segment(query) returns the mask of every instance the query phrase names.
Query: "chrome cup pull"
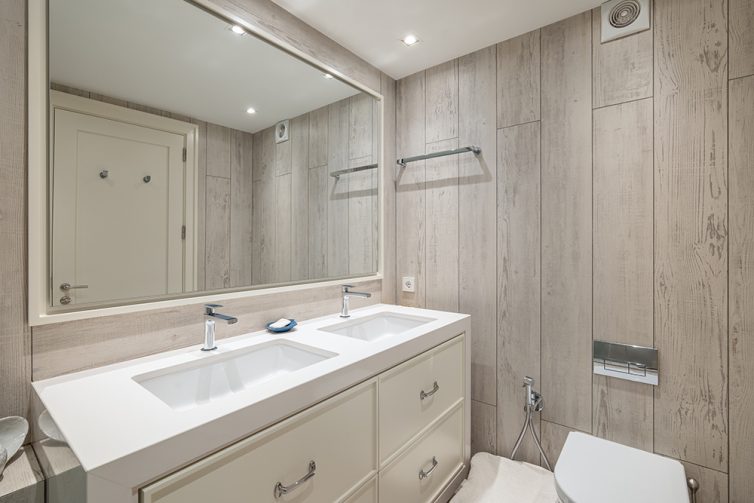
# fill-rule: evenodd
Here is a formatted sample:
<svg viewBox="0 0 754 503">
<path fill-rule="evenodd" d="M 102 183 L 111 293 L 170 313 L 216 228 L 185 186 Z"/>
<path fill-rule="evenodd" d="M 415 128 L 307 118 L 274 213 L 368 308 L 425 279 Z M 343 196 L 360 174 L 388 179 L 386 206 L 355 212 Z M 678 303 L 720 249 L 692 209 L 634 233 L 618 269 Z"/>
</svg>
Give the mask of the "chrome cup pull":
<svg viewBox="0 0 754 503">
<path fill-rule="evenodd" d="M 435 394 L 440 389 L 438 384 L 437 381 L 434 381 L 432 389 L 429 391 L 420 390 L 420 400 L 423 400 Z"/>
<path fill-rule="evenodd" d="M 423 480 L 429 477 L 433 472 L 438 465 L 438 462 L 435 456 L 433 456 L 432 459 L 431 467 L 426 471 L 422 468 L 419 472 L 418 476 L 419 480 Z"/>
<path fill-rule="evenodd" d="M 315 476 L 316 464 L 314 460 L 309 462 L 308 473 L 301 478 L 295 482 L 287 486 L 282 484 L 282 482 L 277 482 L 274 488 L 274 495 L 276 499 L 280 498 L 282 496 L 291 492 L 296 489 L 310 479 Z"/>
<path fill-rule="evenodd" d="M 84 289 L 88 288 L 88 285 L 72 285 L 69 283 L 65 282 L 60 285 L 60 289 L 64 291 L 66 291 L 74 289 Z"/>
</svg>

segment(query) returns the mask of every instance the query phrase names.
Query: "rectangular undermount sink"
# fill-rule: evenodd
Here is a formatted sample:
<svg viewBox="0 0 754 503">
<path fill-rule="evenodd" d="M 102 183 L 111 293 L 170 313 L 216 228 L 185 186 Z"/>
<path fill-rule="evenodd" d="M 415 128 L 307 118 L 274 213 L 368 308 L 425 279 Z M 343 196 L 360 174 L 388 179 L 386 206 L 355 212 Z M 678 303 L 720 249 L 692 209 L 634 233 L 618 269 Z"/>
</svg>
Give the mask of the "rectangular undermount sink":
<svg viewBox="0 0 754 503">
<path fill-rule="evenodd" d="M 321 328 L 319 330 L 335 334 L 371 342 L 398 335 L 407 331 L 436 320 L 432 318 L 401 314 L 389 312 L 382 312 L 376 314 L 357 319 L 351 320 Z"/>
<path fill-rule="evenodd" d="M 139 384 L 173 409 L 189 409 L 273 379 L 334 357 L 336 354 L 286 340 L 270 342 L 249 348 L 240 349 L 226 354 L 219 353 L 191 362 L 139 375 L 132 378 Z"/>
</svg>

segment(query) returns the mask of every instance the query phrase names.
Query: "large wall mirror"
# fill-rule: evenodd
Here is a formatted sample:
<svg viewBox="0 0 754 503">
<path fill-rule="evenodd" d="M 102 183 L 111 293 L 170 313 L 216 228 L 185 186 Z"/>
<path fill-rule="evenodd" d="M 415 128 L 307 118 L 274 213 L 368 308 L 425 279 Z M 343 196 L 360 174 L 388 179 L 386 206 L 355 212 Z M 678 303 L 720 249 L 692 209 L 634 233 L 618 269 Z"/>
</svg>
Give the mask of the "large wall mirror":
<svg viewBox="0 0 754 503">
<path fill-rule="evenodd" d="M 379 269 L 379 169 L 381 154 L 382 109 L 379 96 L 341 80 L 217 15 L 183 0 L 49 0 L 47 10 L 48 133 L 46 189 L 47 313 L 58 313 L 231 291 L 373 275 Z"/>
</svg>

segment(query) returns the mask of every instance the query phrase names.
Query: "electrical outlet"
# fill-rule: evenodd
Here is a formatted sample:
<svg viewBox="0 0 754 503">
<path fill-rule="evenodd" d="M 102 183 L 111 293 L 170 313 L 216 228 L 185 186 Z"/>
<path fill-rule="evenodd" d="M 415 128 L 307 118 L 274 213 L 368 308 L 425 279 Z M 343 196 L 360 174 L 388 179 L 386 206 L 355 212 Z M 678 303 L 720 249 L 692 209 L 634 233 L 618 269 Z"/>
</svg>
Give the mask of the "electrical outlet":
<svg viewBox="0 0 754 503">
<path fill-rule="evenodd" d="M 402 278 L 402 291 L 405 292 L 411 292 L 411 293 L 415 292 L 415 279 L 416 278 L 407 276 Z"/>
</svg>

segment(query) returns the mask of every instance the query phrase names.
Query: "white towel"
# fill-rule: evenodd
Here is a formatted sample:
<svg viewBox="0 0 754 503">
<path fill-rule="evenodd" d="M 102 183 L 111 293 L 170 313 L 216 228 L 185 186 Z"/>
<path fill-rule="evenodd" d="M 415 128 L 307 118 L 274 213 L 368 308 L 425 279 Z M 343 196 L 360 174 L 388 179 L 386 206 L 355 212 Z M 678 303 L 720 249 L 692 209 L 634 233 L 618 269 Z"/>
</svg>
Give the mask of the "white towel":
<svg viewBox="0 0 754 503">
<path fill-rule="evenodd" d="M 524 462 L 514 461 L 487 453 L 477 453 L 471 460 L 471 465 L 468 479 L 464 481 L 455 496 L 451 499 L 450 503 L 555 503 L 559 501 L 554 485 L 554 478 L 552 473 L 543 468 Z"/>
</svg>

